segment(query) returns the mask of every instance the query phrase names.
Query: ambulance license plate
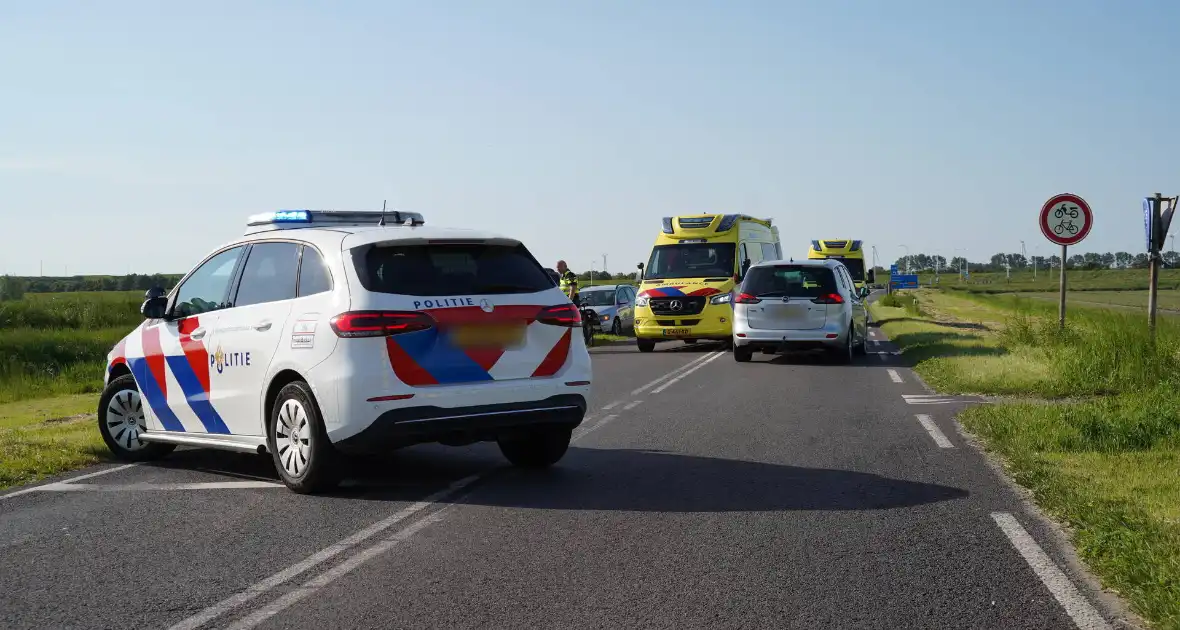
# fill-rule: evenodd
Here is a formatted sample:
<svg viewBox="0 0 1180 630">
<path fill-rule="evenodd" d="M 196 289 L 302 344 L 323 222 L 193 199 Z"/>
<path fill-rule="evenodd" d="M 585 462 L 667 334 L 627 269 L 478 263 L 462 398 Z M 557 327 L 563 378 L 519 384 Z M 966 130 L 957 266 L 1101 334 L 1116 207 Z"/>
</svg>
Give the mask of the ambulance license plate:
<svg viewBox="0 0 1180 630">
<path fill-rule="evenodd" d="M 673 328 L 669 329 L 663 329 L 663 335 L 666 337 L 686 337 L 691 336 L 691 329 L 687 328 Z"/>
<path fill-rule="evenodd" d="M 485 347 L 505 348 L 519 346 L 524 340 L 526 328 L 521 325 L 481 325 L 457 327 L 451 331 L 450 337 L 455 346 L 464 348 Z"/>
</svg>

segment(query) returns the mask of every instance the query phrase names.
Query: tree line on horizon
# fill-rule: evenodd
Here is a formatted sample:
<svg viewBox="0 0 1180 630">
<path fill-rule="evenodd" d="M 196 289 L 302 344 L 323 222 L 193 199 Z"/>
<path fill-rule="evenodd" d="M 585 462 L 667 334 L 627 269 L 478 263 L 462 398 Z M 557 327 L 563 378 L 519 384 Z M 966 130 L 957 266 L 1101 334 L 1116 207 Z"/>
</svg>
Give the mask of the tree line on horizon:
<svg viewBox="0 0 1180 630">
<path fill-rule="evenodd" d="M 1040 269 L 1059 268 L 1061 263 L 1060 256 L 1028 256 L 1018 253 L 999 253 L 992 255 L 987 262 L 968 261 L 963 257 L 953 257 L 948 260 L 944 256 L 919 253 L 908 257 L 910 271 L 915 273 L 935 271 L 957 273 L 959 269 L 968 269 L 972 272 L 991 272 L 1020 271 L 1036 268 Z M 1132 254 L 1128 252 L 1102 253 L 1089 252 L 1067 256 L 1066 269 L 1100 270 L 1105 269 L 1147 269 L 1150 262 L 1146 253 Z M 1162 253 L 1164 267 L 1180 267 L 1180 253 L 1170 251 Z M 906 270 L 907 257 L 903 255 L 894 263 L 902 273 Z"/>
</svg>

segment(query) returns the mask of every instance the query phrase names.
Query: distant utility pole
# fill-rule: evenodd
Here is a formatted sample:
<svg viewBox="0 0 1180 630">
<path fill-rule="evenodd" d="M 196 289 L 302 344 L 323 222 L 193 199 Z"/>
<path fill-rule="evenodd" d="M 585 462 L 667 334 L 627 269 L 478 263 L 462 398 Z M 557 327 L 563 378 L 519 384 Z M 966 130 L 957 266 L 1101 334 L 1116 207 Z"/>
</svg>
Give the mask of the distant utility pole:
<svg viewBox="0 0 1180 630">
<path fill-rule="evenodd" d="M 603 258 L 603 268 L 604 274 L 608 274 L 607 267 L 607 254 L 604 253 L 602 256 Z"/>
</svg>

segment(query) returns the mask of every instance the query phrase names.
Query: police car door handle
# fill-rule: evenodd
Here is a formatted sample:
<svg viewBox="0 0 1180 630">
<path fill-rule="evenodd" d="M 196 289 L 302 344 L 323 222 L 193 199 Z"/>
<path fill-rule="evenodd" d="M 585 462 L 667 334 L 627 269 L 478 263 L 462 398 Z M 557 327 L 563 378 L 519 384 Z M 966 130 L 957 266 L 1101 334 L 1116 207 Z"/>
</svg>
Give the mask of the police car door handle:
<svg viewBox="0 0 1180 630">
<path fill-rule="evenodd" d="M 265 321 L 263 322 L 259 322 L 252 327 L 257 331 L 264 332 L 270 329 L 273 323 L 269 321 Z"/>
<path fill-rule="evenodd" d="M 205 335 L 207 331 L 203 328 L 197 328 L 190 333 L 189 337 L 196 340 L 201 340 Z"/>
</svg>

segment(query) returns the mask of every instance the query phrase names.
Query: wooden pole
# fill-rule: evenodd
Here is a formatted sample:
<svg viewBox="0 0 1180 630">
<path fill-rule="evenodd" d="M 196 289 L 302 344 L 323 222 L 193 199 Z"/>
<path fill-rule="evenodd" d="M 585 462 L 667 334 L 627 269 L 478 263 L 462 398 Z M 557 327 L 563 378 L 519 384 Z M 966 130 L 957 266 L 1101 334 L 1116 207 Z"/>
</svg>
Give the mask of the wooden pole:
<svg viewBox="0 0 1180 630">
<path fill-rule="evenodd" d="M 1059 288 L 1060 292 L 1059 299 L 1059 328 L 1064 331 L 1066 312 L 1066 291 L 1067 287 L 1065 262 L 1067 259 L 1067 246 L 1062 244 L 1061 251 L 1061 260 L 1059 278 Z"/>
</svg>

